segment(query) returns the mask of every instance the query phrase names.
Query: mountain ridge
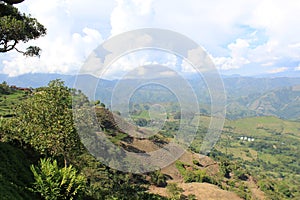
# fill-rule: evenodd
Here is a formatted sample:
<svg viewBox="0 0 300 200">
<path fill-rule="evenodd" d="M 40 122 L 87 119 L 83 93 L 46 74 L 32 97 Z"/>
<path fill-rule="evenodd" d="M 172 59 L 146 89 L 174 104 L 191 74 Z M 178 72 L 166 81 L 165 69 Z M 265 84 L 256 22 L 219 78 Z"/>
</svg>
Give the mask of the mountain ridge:
<svg viewBox="0 0 300 200">
<path fill-rule="evenodd" d="M 231 119 L 243 118 L 243 117 L 271 115 L 286 119 L 300 119 L 300 114 L 295 107 L 299 107 L 300 101 L 298 97 L 300 94 L 297 90 L 291 88 L 300 87 L 300 77 L 246 77 L 236 75 L 232 76 L 223 76 L 224 87 L 227 98 L 227 117 Z M 49 81 L 56 79 L 60 79 L 64 81 L 66 86 L 70 87 L 74 87 L 81 90 L 92 100 L 100 99 L 105 105 L 110 105 L 114 88 L 119 83 L 118 80 L 107 80 L 98 78 L 88 74 L 78 75 L 48 74 L 39 73 L 35 74 L 26 74 L 15 77 L 10 77 L 0 73 L 0 81 L 5 81 L 11 85 L 16 85 L 20 87 L 31 87 L 35 88 L 47 85 Z M 136 103 L 143 103 L 148 102 L 150 97 L 152 102 L 171 102 L 176 103 L 177 99 L 172 96 L 172 92 L 158 86 L 151 86 L 137 89 L 133 95 Z M 206 113 L 210 113 L 209 108 L 211 103 L 210 95 L 210 91 L 207 87 L 204 79 L 189 77 L 186 80 L 193 88 L 200 104 Z M 139 79 L 127 79 L 120 82 L 130 87 L 138 84 Z M 178 88 L 177 82 L 170 78 L 169 79 L 174 88 Z"/>
</svg>

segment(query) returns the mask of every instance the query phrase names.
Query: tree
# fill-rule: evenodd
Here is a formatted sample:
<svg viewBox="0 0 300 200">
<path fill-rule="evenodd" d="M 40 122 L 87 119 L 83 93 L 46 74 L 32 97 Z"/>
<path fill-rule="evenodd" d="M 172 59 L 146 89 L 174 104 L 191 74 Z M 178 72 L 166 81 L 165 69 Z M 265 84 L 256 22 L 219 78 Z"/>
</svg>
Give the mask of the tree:
<svg viewBox="0 0 300 200">
<path fill-rule="evenodd" d="M 67 166 L 69 162 L 76 153 L 80 152 L 82 145 L 73 123 L 73 119 L 71 99 L 71 90 L 64 86 L 64 82 L 59 80 L 49 82 L 48 87 L 39 88 L 27 99 L 23 101 L 16 111 L 16 117 L 13 119 L 12 126 L 15 127 L 15 131 L 20 140 L 31 146 L 39 152 L 46 155 L 61 156 L 64 158 L 65 166 Z"/>
<path fill-rule="evenodd" d="M 16 7 L 12 6 L 12 4 L 19 3 L 23 0 L 0 0 L 0 52 L 2 53 L 14 50 L 26 56 L 40 56 L 41 49 L 36 46 L 29 46 L 26 51 L 22 51 L 16 48 L 16 45 L 20 42 L 26 43 L 30 40 L 33 40 L 45 35 L 46 33 L 46 28 L 41 24 L 36 20 L 38 19 L 33 18 L 29 15 L 21 14 Z"/>
</svg>

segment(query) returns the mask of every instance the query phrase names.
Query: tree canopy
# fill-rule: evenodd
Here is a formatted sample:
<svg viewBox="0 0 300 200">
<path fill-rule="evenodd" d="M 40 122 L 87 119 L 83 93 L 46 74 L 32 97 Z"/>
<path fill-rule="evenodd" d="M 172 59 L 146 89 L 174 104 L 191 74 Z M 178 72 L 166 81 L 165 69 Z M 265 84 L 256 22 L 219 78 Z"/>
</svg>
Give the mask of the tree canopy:
<svg viewBox="0 0 300 200">
<path fill-rule="evenodd" d="M 15 7 L 11 4 L 19 3 L 25 0 L 2 0 L 0 3 L 0 52 L 2 53 L 14 50 L 27 56 L 40 56 L 41 49 L 36 46 L 30 46 L 24 51 L 20 50 L 16 47 L 19 42 L 27 43 L 28 41 L 36 39 L 46 34 L 46 28 L 34 18 L 29 15 L 23 14 Z"/>
<path fill-rule="evenodd" d="M 22 2 L 25 0 L 2 0 L 6 3 L 12 5 L 13 4 L 17 4 Z"/>
<path fill-rule="evenodd" d="M 22 141 L 31 146 L 37 151 L 45 155 L 62 156 L 64 159 L 66 165 L 74 154 L 76 154 L 76 149 L 80 152 L 81 145 L 79 137 L 73 125 L 73 119 L 71 107 L 71 90 L 64 85 L 63 81 L 55 80 L 49 83 L 48 87 L 44 87 L 40 88 L 29 97 L 23 101 L 17 109 L 15 118 L 12 119 L 9 126 L 15 128 L 15 133 Z"/>
</svg>

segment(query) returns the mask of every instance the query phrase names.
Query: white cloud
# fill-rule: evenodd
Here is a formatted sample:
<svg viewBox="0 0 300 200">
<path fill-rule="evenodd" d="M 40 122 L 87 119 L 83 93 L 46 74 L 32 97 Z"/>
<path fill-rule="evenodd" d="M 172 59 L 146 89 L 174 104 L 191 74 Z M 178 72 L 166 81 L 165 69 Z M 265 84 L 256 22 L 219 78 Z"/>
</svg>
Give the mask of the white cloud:
<svg viewBox="0 0 300 200">
<path fill-rule="evenodd" d="M 23 55 L 16 53 L 12 53 L 9 58 L 3 61 L 4 66 L 2 72 L 14 76 L 26 73 L 48 72 L 53 73 L 73 73 L 77 72 L 82 65 L 85 59 L 96 46 L 97 43 L 102 40 L 101 36 L 99 32 L 95 30 L 87 28 L 84 28 L 81 34 L 77 33 L 72 34 L 68 37 L 59 36 L 55 37 L 51 34 L 44 38 L 42 38 L 35 42 L 43 49 L 42 53 L 40 58 L 36 58 L 24 57 Z M 52 40 L 50 40 L 46 37 L 52 37 Z"/>
<path fill-rule="evenodd" d="M 27 58 L 15 52 L 8 53 L 5 58 L 2 58 L 2 72 L 13 76 L 31 72 L 36 73 L 36 72 L 67 73 L 74 73 L 78 71 L 84 61 L 94 48 L 96 48 L 103 40 L 100 31 L 92 28 L 80 26 L 80 30 L 76 25 L 76 21 L 70 16 L 74 15 L 73 10 L 75 10 L 73 3 L 71 6 L 65 1 L 55 0 L 46 3 L 38 0 L 29 0 L 21 4 L 22 6 L 20 9 L 32 14 L 35 17 L 47 28 L 47 35 L 37 40 L 24 45 L 23 43 L 19 45 L 19 49 L 24 49 L 30 45 L 37 45 L 42 48 L 42 53 L 40 58 Z"/>
<path fill-rule="evenodd" d="M 214 61 L 217 67 L 222 70 L 235 69 L 239 68 L 244 65 L 249 64 L 250 62 L 247 57 L 249 50 L 249 42 L 246 40 L 241 39 L 237 39 L 235 42 L 228 45 L 228 48 L 230 52 L 230 56 L 228 57 L 218 57 L 214 58 Z"/>
<path fill-rule="evenodd" d="M 119 34 L 123 32 L 133 30 L 131 29 L 143 28 L 148 27 L 152 25 L 151 22 L 153 19 L 153 14 L 154 16 L 152 5 L 152 0 L 116 0 L 117 4 L 117 5 L 114 9 L 111 14 L 111 34 L 114 35 Z"/>
<path fill-rule="evenodd" d="M 94 0 L 53 0 L 46 3 L 38 0 L 27 0 L 17 6 L 23 11 L 31 14 L 47 27 L 48 31 L 47 36 L 31 43 L 39 46 L 44 50 L 40 60 L 33 58 L 25 58 L 15 53 L 8 53 L 0 59 L 2 72 L 14 75 L 30 72 L 50 72 L 69 73 L 76 72 L 93 49 L 110 36 L 134 29 L 147 27 L 169 29 L 184 34 L 206 48 L 219 68 L 223 72 L 229 71 L 243 74 L 251 71 L 268 72 L 275 69 L 280 70 L 284 66 L 289 69 L 294 68 L 300 63 L 300 25 L 299 21 L 300 15 L 300 1 L 296 0 L 285 1 L 281 0 L 276 1 L 268 0 L 237 1 L 233 0 L 224 1 L 220 0 L 208 1 L 201 0 L 197 1 L 189 0 L 180 3 L 172 0 L 118 0 L 114 1 Z M 128 61 L 119 61 L 122 66 L 120 71 L 127 69 Z M 131 58 L 138 63 L 148 61 L 140 56 L 141 61 Z M 170 57 L 170 62 L 174 61 Z"/>
<path fill-rule="evenodd" d="M 154 65 L 156 66 L 161 65 L 174 70 L 182 70 L 177 68 L 177 57 L 174 55 L 163 51 L 159 52 L 152 50 L 145 50 L 143 51 L 138 51 L 125 55 L 118 59 L 110 65 L 104 70 L 104 74 L 101 74 L 101 78 L 111 79 L 115 79 L 117 78 L 126 76 L 128 73 L 132 73 L 129 75 L 132 77 L 134 73 L 140 72 L 136 69 L 144 66 L 149 66 Z M 137 78 L 140 74 L 136 74 Z"/>
<path fill-rule="evenodd" d="M 279 68 L 273 69 L 268 71 L 268 73 L 273 74 L 283 72 L 288 70 L 288 68 L 286 67 L 281 67 Z"/>
<path fill-rule="evenodd" d="M 178 4 L 173 1 L 168 0 L 162 1 L 147 1 L 146 6 L 146 12 L 141 13 L 137 11 L 141 9 L 139 4 L 137 4 L 133 1 L 120 0 L 112 15 L 112 33 L 118 33 L 136 28 L 148 27 L 163 28 L 174 30 L 186 35 L 205 47 L 214 58 L 215 63 L 222 71 L 235 69 L 242 74 L 242 70 L 247 71 L 247 66 L 252 68 L 256 66 L 256 71 L 267 72 L 270 68 L 279 67 L 285 62 L 290 60 L 299 61 L 300 57 L 299 39 L 300 31 L 299 21 L 300 15 L 299 11 L 300 7 L 300 2 L 296 0 L 286 1 L 257 0 L 251 1 L 201 1 L 197 2 L 190 0 L 185 1 L 184 4 Z"/>
</svg>

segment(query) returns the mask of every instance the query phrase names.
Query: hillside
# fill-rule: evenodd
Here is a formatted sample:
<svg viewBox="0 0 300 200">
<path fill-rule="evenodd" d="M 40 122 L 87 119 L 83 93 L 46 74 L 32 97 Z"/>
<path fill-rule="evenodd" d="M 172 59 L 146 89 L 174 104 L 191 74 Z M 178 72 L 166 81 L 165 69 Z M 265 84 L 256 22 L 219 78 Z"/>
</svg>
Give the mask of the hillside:
<svg viewBox="0 0 300 200">
<path fill-rule="evenodd" d="M 93 199 L 100 199 L 104 196 L 108 197 L 114 195 L 123 196 L 127 193 L 137 195 L 134 197 L 126 195 L 130 199 L 146 198 L 150 199 L 181 196 L 182 198 L 211 199 L 219 198 L 230 199 L 298 199 L 300 195 L 299 191 L 300 179 L 299 147 L 300 143 L 300 126 L 298 122 L 285 120 L 274 117 L 256 117 L 233 120 L 226 120 L 223 132 L 216 146 L 207 156 L 198 155 L 211 118 L 204 115 L 198 115 L 200 122 L 199 128 L 192 124 L 190 124 L 191 128 L 198 128 L 197 133 L 191 145 L 181 157 L 169 165 L 157 171 L 141 175 L 119 172 L 101 164 L 97 161 L 76 142 L 66 153 L 70 154 L 70 161 L 89 181 L 85 195 Z M 42 140 L 27 141 L 21 139 L 25 133 L 40 134 L 36 137 L 43 137 L 51 143 L 53 137 L 51 129 L 49 133 L 50 139 L 42 133 L 33 132 L 27 127 L 34 127 L 38 130 L 48 131 L 48 126 L 63 130 L 60 124 L 65 122 L 60 121 L 60 115 L 57 122 L 51 104 L 49 109 L 46 104 L 54 102 L 41 99 L 41 97 L 49 97 L 58 88 L 63 91 L 70 91 L 58 82 L 54 82 L 47 87 L 39 88 L 29 93 L 11 89 L 5 85 L 1 85 L 10 91 L 1 93 L 2 103 L 0 107 L 3 108 L 0 113 L 5 118 L 1 119 L 0 135 L 2 152 L 8 152 L 1 155 L 1 184 L 1 190 L 7 191 L 7 195 L 13 195 L 10 191 L 16 191 L 27 199 L 26 195 L 32 194 L 25 188 L 32 187 L 32 175 L 28 167 L 32 164 L 37 165 L 37 161 L 40 157 L 49 156 L 53 159 L 58 160 L 60 166 L 64 166 L 64 158 L 61 154 L 51 155 L 51 151 L 56 151 L 56 147 L 47 154 L 40 150 L 41 147 L 48 151 L 49 147 L 40 146 Z M 120 121 L 124 120 L 118 115 L 111 113 L 104 105 L 92 104 L 78 91 L 71 90 L 75 95 L 81 106 L 80 111 L 91 108 L 95 110 L 98 124 L 112 143 L 130 152 L 151 152 L 162 148 L 175 138 L 174 136 L 178 130 L 180 120 L 177 116 L 176 110 L 168 109 L 168 117 L 160 131 L 150 137 L 140 138 L 140 134 L 145 134 L 152 130 L 149 115 L 146 104 L 135 106 L 141 109 L 131 113 L 132 120 L 142 126 L 133 124 L 129 125 L 130 135 L 119 129 L 115 120 Z M 36 122 L 32 124 L 32 118 L 28 119 L 26 129 L 21 128 L 19 123 L 31 112 Z M 59 99 L 57 109 L 67 101 L 61 94 L 53 97 Z M 66 104 L 62 109 L 69 113 L 70 104 Z M 26 112 L 17 113 L 19 109 L 26 109 Z M 97 143 L 94 137 L 88 141 Z M 34 108 L 41 101 L 40 107 Z M 19 171 L 25 173 L 20 177 Z M 22 135 L 17 132 L 23 130 Z M 21 178 L 24 174 L 28 178 Z M 43 96 L 48 92 L 49 96 Z M 15 111 L 13 107 L 19 107 Z M 27 106 L 32 104 L 32 108 Z M 75 133 L 72 137 L 77 137 Z"/>
<path fill-rule="evenodd" d="M 235 118 L 235 116 L 239 116 L 239 118 L 253 116 L 276 116 L 280 118 L 287 119 L 299 119 L 299 111 L 298 109 L 300 104 L 300 100 L 299 98 L 300 94 L 299 85 L 289 87 L 285 87 L 277 89 L 270 90 L 263 93 L 255 93 L 244 97 L 240 97 L 233 101 L 229 101 L 228 107 L 228 112 L 227 114 L 229 118 Z"/>
<path fill-rule="evenodd" d="M 300 150 L 300 126 L 298 122 L 284 120 L 274 117 L 255 117 L 236 120 L 226 120 L 221 137 L 213 150 L 206 159 L 194 152 L 199 152 L 209 121 L 209 117 L 203 116 L 199 116 L 200 120 L 200 128 L 189 149 L 193 151 L 186 152 L 179 160 L 187 167 L 191 167 L 195 169 L 195 163 L 199 163 L 207 173 L 216 179 L 220 178 L 218 172 L 225 170 L 228 173 L 222 181 L 229 185 L 241 183 L 247 188 L 247 194 L 258 199 L 270 198 L 271 199 L 298 199 L 300 195 L 298 188 L 300 184 L 300 178 L 299 174 L 300 170 L 299 156 Z M 175 162 L 161 171 L 181 183 L 184 176 L 178 170 L 178 164 Z M 172 138 L 178 121 L 170 119 L 160 133 L 162 138 Z M 152 144 L 143 140 L 137 142 L 135 141 L 131 144 L 136 148 L 141 148 L 148 151 Z M 225 185 L 220 188 L 224 188 L 231 189 Z M 240 191 L 236 191 L 241 195 Z M 242 198 L 250 198 L 245 196 Z M 140 117 L 145 115 L 143 113 Z M 233 186 L 232 190 L 235 191 Z"/>
</svg>

